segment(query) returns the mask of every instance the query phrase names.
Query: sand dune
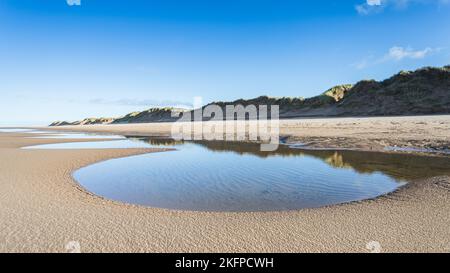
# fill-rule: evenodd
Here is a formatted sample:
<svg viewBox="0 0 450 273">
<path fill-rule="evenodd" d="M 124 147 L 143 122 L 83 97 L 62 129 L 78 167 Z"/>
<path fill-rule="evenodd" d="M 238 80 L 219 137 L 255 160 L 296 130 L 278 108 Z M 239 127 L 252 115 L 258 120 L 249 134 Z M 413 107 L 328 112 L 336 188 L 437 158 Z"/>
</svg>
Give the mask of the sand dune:
<svg viewBox="0 0 450 273">
<path fill-rule="evenodd" d="M 367 80 L 360 81 L 354 85 L 348 84 L 334 86 L 321 94 L 310 98 L 294 97 L 274 97 L 262 96 L 251 99 L 241 99 L 226 102 L 222 101 L 210 103 L 202 107 L 202 111 L 210 105 L 218 106 L 223 113 L 227 113 L 226 106 L 230 105 L 259 106 L 263 105 L 268 106 L 277 105 L 279 109 L 279 115 L 280 119 L 310 117 L 346 117 L 369 116 L 396 116 L 450 114 L 450 98 L 448 94 L 450 87 L 450 66 L 443 67 L 426 67 L 412 71 L 402 71 L 383 81 Z M 173 122 L 178 120 L 178 116 L 183 112 L 193 115 L 193 110 L 165 107 L 167 108 L 154 108 L 144 111 L 133 112 L 119 118 L 89 118 L 74 122 L 60 121 L 54 122 L 49 126 L 80 125 L 107 124 L 130 124 L 156 122 Z M 212 116 L 206 116 L 203 120 L 209 120 Z M 271 112 L 269 109 L 269 117 Z"/>
</svg>

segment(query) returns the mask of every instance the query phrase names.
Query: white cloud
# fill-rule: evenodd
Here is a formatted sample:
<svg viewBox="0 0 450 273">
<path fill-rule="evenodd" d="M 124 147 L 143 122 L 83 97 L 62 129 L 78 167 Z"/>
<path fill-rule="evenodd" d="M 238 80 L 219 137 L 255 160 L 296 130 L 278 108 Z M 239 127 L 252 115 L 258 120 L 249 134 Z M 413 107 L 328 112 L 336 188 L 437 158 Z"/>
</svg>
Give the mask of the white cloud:
<svg viewBox="0 0 450 273">
<path fill-rule="evenodd" d="M 66 3 L 70 6 L 81 6 L 81 0 L 66 0 Z"/>
<path fill-rule="evenodd" d="M 390 48 L 388 54 L 386 54 L 382 61 L 386 61 L 391 60 L 400 61 L 404 59 L 422 59 L 426 57 L 434 52 L 438 50 L 439 49 L 433 49 L 429 47 L 426 48 L 422 50 L 414 50 L 411 48 L 405 48 L 397 46 L 393 46 L 395 47 Z"/>
<path fill-rule="evenodd" d="M 408 48 L 397 46 L 392 46 L 384 56 L 378 57 L 374 55 L 370 55 L 350 65 L 356 69 L 361 70 L 371 66 L 381 64 L 387 62 L 399 62 L 406 59 L 415 60 L 423 59 L 428 57 L 433 54 L 437 54 L 446 49 L 444 48 L 435 48 L 427 47 L 421 50 L 415 50 L 410 47 L 406 47 Z"/>
<path fill-rule="evenodd" d="M 406 9 L 409 6 L 413 4 L 431 5 L 432 4 L 440 6 L 449 4 L 450 0 L 366 0 L 363 2 L 355 6 L 356 11 L 361 15 L 366 15 L 383 11 L 387 8 L 390 8 L 398 10 Z"/>
<path fill-rule="evenodd" d="M 383 5 L 387 3 L 385 2 L 388 0 L 366 0 L 366 2 L 355 6 L 356 11 L 361 15 L 367 15 L 374 12 L 380 11 L 383 9 Z"/>
<path fill-rule="evenodd" d="M 367 0 L 367 5 L 372 6 L 377 6 L 381 5 L 381 0 Z"/>
<path fill-rule="evenodd" d="M 135 106 L 156 107 L 166 107 L 187 108 L 193 108 L 192 103 L 174 100 L 164 100 L 142 99 L 132 99 L 128 98 L 112 100 L 104 99 L 96 98 L 98 99 L 92 99 L 87 102 L 92 104 L 105 105 L 128 106 Z"/>
</svg>

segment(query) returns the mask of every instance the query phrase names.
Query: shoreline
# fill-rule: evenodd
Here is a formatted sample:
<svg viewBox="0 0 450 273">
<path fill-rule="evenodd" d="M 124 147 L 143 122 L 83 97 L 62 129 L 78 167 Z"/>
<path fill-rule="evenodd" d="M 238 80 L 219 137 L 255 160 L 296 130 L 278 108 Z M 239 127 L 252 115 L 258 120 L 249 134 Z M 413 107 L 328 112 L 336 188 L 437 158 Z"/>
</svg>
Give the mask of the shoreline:
<svg viewBox="0 0 450 273">
<path fill-rule="evenodd" d="M 24 138 L 22 134 L 0 134 L 0 158 L 5 164 L 0 167 L 0 184 L 4 190 L 0 195 L 0 229 L 0 252 L 66 252 L 65 245 L 72 240 L 80 242 L 82 252 L 261 252 L 367 252 L 366 243 L 377 240 L 386 252 L 450 252 L 450 217 L 448 213 L 450 209 L 449 194 L 450 176 L 412 182 L 393 193 L 374 199 L 314 209 L 273 212 L 204 212 L 178 211 L 125 204 L 105 199 L 88 193 L 72 178 L 73 171 L 99 161 L 157 151 L 153 149 L 77 150 L 21 150 L 20 147 L 35 144 L 70 142 L 75 140 L 36 139 Z"/>
<path fill-rule="evenodd" d="M 376 117 L 342 118 L 297 119 L 280 120 L 280 136 L 289 144 L 307 143 L 306 149 L 346 149 L 363 151 L 398 152 L 440 156 L 449 156 L 450 150 L 450 115 L 439 115 L 435 116 Z M 106 133 L 124 135 L 155 136 L 170 136 L 172 123 L 142 123 L 137 124 L 93 125 L 50 127 L 34 127 L 39 129 L 63 131 Z M 243 127 L 248 125 L 248 121 L 239 121 Z M 389 151 L 390 146 L 396 151 Z"/>
</svg>

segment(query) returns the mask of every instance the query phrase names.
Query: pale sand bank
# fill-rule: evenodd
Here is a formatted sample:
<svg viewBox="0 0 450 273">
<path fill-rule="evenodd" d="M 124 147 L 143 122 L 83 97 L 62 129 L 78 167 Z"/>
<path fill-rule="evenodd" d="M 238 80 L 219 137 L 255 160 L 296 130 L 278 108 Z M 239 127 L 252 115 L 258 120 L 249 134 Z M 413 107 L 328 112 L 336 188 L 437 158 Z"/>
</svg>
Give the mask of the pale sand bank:
<svg viewBox="0 0 450 273">
<path fill-rule="evenodd" d="M 174 211 L 129 205 L 102 199 L 81 189 L 72 178 L 71 173 L 78 168 L 106 159 L 153 151 L 151 150 L 22 150 L 18 147 L 38 144 L 64 142 L 72 140 L 38 139 L 24 138 L 22 134 L 0 134 L 0 252 L 65 252 L 65 245 L 70 241 L 79 241 L 83 252 L 209 252 L 367 252 L 366 244 L 371 241 L 378 241 L 386 252 L 450 252 L 450 177 L 441 177 L 412 183 L 393 194 L 373 200 L 331 207 L 298 211 L 258 213 L 218 213 Z M 310 130 L 315 130 L 323 136 L 333 136 L 333 128 L 342 135 L 360 138 L 375 134 L 387 139 L 417 141 L 425 135 L 429 141 L 448 141 L 449 117 L 423 117 L 420 122 L 426 123 L 413 125 L 418 121 L 408 118 L 402 121 L 401 133 L 394 134 L 397 129 L 385 128 L 386 132 L 376 132 L 376 122 L 388 123 L 374 119 L 370 121 L 356 119 L 360 126 L 351 126 L 353 119 L 325 120 L 309 120 L 305 126 L 293 121 L 295 127 L 309 126 L 309 130 L 302 130 L 302 134 L 313 135 Z M 114 133 L 133 132 L 162 133 L 152 125 L 153 132 L 145 125 L 113 127 Z M 113 131 L 105 126 L 93 126 L 82 130 Z M 338 129 L 337 122 L 348 125 L 352 129 Z M 360 125 L 375 132 L 365 132 Z M 324 125 L 330 126 L 328 130 L 324 130 Z M 422 130 L 432 130 L 427 134 Z"/>
<path fill-rule="evenodd" d="M 399 117 L 341 118 L 280 120 L 280 135 L 287 138 L 287 142 L 299 142 L 308 144 L 312 148 L 346 148 L 364 150 L 383 151 L 386 147 L 393 146 L 408 148 L 415 148 L 445 150 L 450 150 L 450 115 L 435 116 Z M 171 133 L 172 123 L 150 123 L 144 124 L 104 125 L 68 126 L 50 128 L 54 130 L 62 130 L 92 132 L 105 132 L 117 134 L 140 135 L 164 135 L 168 137 Z"/>
</svg>

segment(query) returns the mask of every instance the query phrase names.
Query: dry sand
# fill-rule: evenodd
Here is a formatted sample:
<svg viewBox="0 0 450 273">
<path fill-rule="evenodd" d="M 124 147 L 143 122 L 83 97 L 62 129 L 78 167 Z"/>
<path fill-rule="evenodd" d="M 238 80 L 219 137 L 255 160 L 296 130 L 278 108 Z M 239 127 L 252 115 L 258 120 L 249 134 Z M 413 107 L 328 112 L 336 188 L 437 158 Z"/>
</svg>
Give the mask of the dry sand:
<svg viewBox="0 0 450 273">
<path fill-rule="evenodd" d="M 103 199 L 88 193 L 78 186 L 71 175 L 74 170 L 101 160 L 148 152 L 163 152 L 155 149 L 105 150 L 26 150 L 18 148 L 29 145 L 72 141 L 68 140 L 23 138 L 23 134 L 0 134 L 0 252 L 65 252 L 67 242 L 78 241 L 83 252 L 368 252 L 367 243 L 377 241 L 385 252 L 450 252 L 450 177 L 439 177 L 424 181 L 415 181 L 395 193 L 373 200 L 323 208 L 284 212 L 250 213 L 219 213 L 175 211 L 129 205 Z M 337 136 L 375 143 L 373 139 L 388 139 L 382 141 L 400 141 L 404 143 L 448 143 L 450 119 L 445 117 L 406 118 L 384 119 L 346 119 L 295 121 L 287 121 L 288 127 L 281 130 L 300 137 L 321 137 L 331 139 Z M 86 131 L 164 133 L 165 125 L 130 125 L 126 126 L 91 126 L 76 129 Z"/>
</svg>

